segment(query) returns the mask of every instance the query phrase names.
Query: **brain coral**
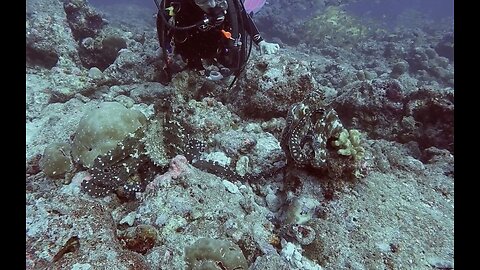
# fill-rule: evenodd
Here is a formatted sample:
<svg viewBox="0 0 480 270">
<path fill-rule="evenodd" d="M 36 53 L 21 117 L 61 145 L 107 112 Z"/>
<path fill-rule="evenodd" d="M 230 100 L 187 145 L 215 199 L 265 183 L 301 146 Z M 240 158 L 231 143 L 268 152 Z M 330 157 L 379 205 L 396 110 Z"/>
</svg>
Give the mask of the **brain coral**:
<svg viewBox="0 0 480 270">
<path fill-rule="evenodd" d="M 140 128 L 146 125 L 147 121 L 146 117 L 139 111 L 128 109 L 117 102 L 104 102 L 99 105 L 98 108 L 87 113 L 83 116 L 76 131 L 72 146 L 72 155 L 75 161 L 90 169 L 94 161 L 97 156 L 102 155 L 115 148 L 117 144 Z"/>
</svg>

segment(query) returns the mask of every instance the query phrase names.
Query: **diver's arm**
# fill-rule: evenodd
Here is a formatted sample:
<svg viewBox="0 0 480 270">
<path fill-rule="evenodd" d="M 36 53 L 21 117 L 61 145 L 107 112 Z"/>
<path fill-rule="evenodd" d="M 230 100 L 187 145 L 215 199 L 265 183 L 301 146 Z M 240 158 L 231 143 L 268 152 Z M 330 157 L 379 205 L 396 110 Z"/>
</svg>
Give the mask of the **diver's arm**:
<svg viewBox="0 0 480 270">
<path fill-rule="evenodd" d="M 242 11 L 243 16 L 243 20 L 245 24 L 245 29 L 255 43 L 255 44 L 259 45 L 260 42 L 264 40 L 261 36 L 259 31 L 250 15 L 246 14 L 248 13 L 244 11 L 243 13 Z"/>
<path fill-rule="evenodd" d="M 243 15 L 243 20 L 246 26 L 246 30 L 247 32 L 252 38 L 256 45 L 258 45 L 262 54 L 271 54 L 276 53 L 279 49 L 280 48 L 278 44 L 266 42 L 261 36 L 258 29 L 253 21 L 253 20 L 244 10 Z"/>
</svg>

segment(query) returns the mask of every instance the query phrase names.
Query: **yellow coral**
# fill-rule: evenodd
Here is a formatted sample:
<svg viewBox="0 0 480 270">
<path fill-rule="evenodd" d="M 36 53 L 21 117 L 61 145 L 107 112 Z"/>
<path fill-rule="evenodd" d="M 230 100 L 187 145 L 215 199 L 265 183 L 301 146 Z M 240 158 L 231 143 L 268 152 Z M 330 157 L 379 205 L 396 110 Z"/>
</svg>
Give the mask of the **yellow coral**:
<svg viewBox="0 0 480 270">
<path fill-rule="evenodd" d="M 361 144 L 361 134 L 358 130 L 354 129 L 349 130 L 343 129 L 339 134 L 337 140 L 333 141 L 333 145 L 340 149 L 336 150 L 338 154 L 346 156 L 351 156 L 357 161 L 362 159 L 364 155 L 365 151 Z"/>
<path fill-rule="evenodd" d="M 328 39 L 329 43 L 342 46 L 346 45 L 353 44 L 366 37 L 369 31 L 367 26 L 361 24 L 359 20 L 348 14 L 343 10 L 337 7 L 331 6 L 305 23 L 305 29 L 307 33 L 305 41 L 313 45 L 319 44 L 324 42 Z"/>
</svg>

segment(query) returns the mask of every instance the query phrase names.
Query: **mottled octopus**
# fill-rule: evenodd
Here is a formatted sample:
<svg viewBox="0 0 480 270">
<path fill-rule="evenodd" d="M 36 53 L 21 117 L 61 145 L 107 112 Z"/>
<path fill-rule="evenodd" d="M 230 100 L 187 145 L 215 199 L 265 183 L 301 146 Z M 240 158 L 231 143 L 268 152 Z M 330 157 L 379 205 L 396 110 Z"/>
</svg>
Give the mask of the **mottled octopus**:
<svg viewBox="0 0 480 270">
<path fill-rule="evenodd" d="M 323 96 L 319 91 L 315 90 L 310 93 L 300 102 L 292 105 L 287 114 L 286 125 L 282 133 L 281 140 L 281 146 L 287 157 L 287 164 L 292 164 L 297 167 L 325 168 L 328 154 L 329 142 L 338 137 L 338 134 L 344 129 L 334 109 L 324 104 Z"/>
<path fill-rule="evenodd" d="M 153 180 L 155 174 L 165 172 L 170 159 L 179 154 L 184 156 L 193 166 L 211 173 L 231 179 L 238 180 L 242 178 L 235 172 L 215 162 L 201 159 L 201 154 L 205 149 L 205 143 L 194 138 L 184 129 L 180 119 L 176 119 L 175 115 L 170 108 L 165 111 L 159 113 L 144 127 L 131 134 L 121 142 L 112 150 L 95 158 L 93 166 L 89 170 L 91 178 L 82 182 L 82 190 L 93 197 L 103 197 L 113 192 L 126 200 L 135 199 L 136 192 L 143 192 L 149 182 Z"/>
</svg>

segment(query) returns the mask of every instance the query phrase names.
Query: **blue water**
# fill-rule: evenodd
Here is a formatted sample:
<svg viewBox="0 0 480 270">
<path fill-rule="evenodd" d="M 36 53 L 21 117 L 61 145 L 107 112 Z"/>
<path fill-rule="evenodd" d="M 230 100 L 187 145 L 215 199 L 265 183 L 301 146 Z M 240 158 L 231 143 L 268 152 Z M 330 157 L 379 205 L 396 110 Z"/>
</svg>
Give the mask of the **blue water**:
<svg viewBox="0 0 480 270">
<path fill-rule="evenodd" d="M 365 18 L 379 21 L 392 28 L 398 26 L 399 21 L 399 17 L 408 13 L 412 14 L 413 12 L 427 20 L 432 20 L 437 22 L 450 19 L 453 24 L 454 10 L 454 0 L 361 0 L 355 3 L 349 4 L 346 8 L 346 10 L 354 14 Z"/>
<path fill-rule="evenodd" d="M 396 27 L 401 22 L 401 17 L 410 14 L 416 14 L 417 17 L 421 17 L 427 20 L 440 21 L 449 19 L 453 25 L 454 7 L 454 0 L 359 0 L 354 3 L 343 6 L 346 11 L 363 18 L 375 21 L 390 28 Z M 88 0 L 93 6 L 106 6 L 114 4 L 123 4 L 138 5 L 150 9 L 155 13 L 156 7 L 154 0 Z M 298 13 L 292 14 L 291 18 L 300 20 L 306 18 L 298 18 Z M 270 0 L 266 3 L 270 5 L 275 5 L 278 0 Z"/>
</svg>

